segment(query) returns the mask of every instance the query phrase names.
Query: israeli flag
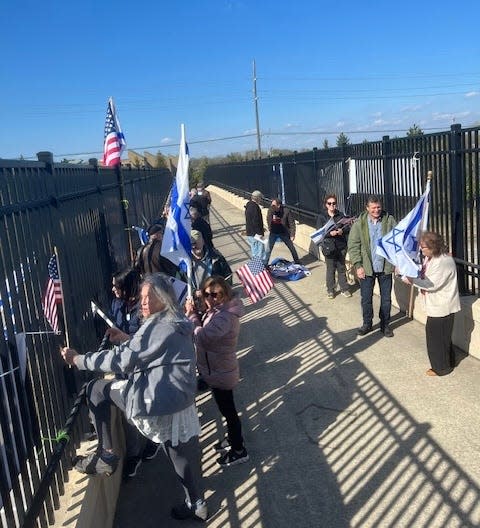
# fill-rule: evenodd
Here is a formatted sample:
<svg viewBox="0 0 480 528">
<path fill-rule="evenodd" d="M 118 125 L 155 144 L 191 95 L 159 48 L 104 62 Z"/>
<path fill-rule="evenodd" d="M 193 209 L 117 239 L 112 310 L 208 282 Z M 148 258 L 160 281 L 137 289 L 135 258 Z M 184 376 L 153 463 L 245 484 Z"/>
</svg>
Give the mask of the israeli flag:
<svg viewBox="0 0 480 528">
<path fill-rule="evenodd" d="M 161 251 L 161 255 L 183 269 L 188 269 L 191 264 L 191 243 L 190 239 L 191 225 L 191 220 L 189 212 L 189 179 L 188 175 L 189 165 L 189 157 L 188 146 L 185 140 L 185 131 L 183 123 L 181 126 L 181 141 L 176 174 L 171 193 L 171 198 L 168 216 L 162 243 Z"/>
<path fill-rule="evenodd" d="M 141 227 L 137 226 L 132 226 L 131 229 L 135 230 L 138 234 L 141 245 L 145 245 L 148 243 L 149 237 L 147 230 Z"/>
<path fill-rule="evenodd" d="M 428 207 L 430 188 L 430 181 L 428 181 L 425 192 L 420 198 L 416 205 L 397 225 L 394 229 L 381 238 L 376 249 L 376 253 L 384 258 L 397 267 L 400 274 L 409 277 L 418 277 L 420 268 L 419 257 L 419 238 L 420 232 L 426 229 L 428 218 Z"/>
<path fill-rule="evenodd" d="M 329 232 L 335 226 L 335 222 L 331 218 L 327 223 L 318 230 L 311 234 L 310 237 L 311 238 L 313 243 L 317 245 L 322 243 L 325 237 Z"/>
</svg>

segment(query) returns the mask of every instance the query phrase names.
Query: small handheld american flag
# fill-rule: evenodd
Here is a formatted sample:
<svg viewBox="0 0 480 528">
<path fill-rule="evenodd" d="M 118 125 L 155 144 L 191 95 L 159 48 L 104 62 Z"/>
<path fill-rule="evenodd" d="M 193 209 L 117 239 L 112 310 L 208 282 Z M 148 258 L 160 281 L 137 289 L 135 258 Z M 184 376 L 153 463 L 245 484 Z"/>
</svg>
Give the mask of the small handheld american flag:
<svg viewBox="0 0 480 528">
<path fill-rule="evenodd" d="M 114 166 L 120 164 L 121 160 L 121 155 L 126 146 L 126 141 L 122 130 L 120 124 L 113 100 L 111 97 L 108 102 L 104 133 L 104 149 L 103 162 L 104 166 Z"/>
<path fill-rule="evenodd" d="M 61 284 L 59 276 L 56 255 L 53 255 L 50 259 L 48 265 L 48 276 L 49 276 L 45 293 L 42 302 L 44 313 L 46 318 L 54 332 L 59 332 L 57 305 L 62 303 L 62 293 Z"/>
<path fill-rule="evenodd" d="M 257 258 L 253 258 L 240 268 L 236 272 L 246 292 L 252 303 L 255 303 L 262 299 L 274 286 L 269 272 L 264 265 L 261 259 Z"/>
</svg>

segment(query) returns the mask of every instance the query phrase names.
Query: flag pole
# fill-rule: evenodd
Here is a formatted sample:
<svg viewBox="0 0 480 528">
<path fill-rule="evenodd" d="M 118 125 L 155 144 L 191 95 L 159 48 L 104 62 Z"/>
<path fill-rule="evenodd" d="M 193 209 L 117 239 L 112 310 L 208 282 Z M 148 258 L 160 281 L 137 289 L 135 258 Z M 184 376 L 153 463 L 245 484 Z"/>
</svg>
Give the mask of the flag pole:
<svg viewBox="0 0 480 528">
<path fill-rule="evenodd" d="M 62 310 L 64 326 L 65 340 L 66 347 L 70 349 L 70 343 L 69 334 L 66 315 L 65 304 L 65 299 L 64 294 L 62 277 L 59 259 L 58 251 L 56 246 L 54 246 L 54 253 L 56 260 L 60 286 L 62 301 Z"/>
<path fill-rule="evenodd" d="M 420 223 L 420 227 L 421 231 L 425 231 L 427 227 L 429 207 L 429 200 L 426 200 L 424 204 L 422 214 L 422 218 Z M 414 291 L 414 287 L 412 283 L 410 286 L 409 302 L 407 315 L 411 320 L 413 317 L 413 311 Z M 429 170 L 427 173 L 427 182 L 426 186 L 429 187 L 433 178 L 433 171 Z M 420 253 L 420 248 L 418 250 Z"/>
</svg>

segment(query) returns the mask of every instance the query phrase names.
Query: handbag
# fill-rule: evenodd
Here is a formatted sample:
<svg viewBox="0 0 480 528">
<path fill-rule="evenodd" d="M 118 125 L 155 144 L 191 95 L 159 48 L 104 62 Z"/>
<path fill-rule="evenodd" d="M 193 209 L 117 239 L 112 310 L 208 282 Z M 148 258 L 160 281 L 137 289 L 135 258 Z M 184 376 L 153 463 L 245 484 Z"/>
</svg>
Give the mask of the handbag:
<svg viewBox="0 0 480 528">
<path fill-rule="evenodd" d="M 336 246 L 335 241 L 332 237 L 327 237 L 320 243 L 321 250 L 324 256 L 327 257 L 333 256 L 336 252 L 337 250 Z"/>
</svg>

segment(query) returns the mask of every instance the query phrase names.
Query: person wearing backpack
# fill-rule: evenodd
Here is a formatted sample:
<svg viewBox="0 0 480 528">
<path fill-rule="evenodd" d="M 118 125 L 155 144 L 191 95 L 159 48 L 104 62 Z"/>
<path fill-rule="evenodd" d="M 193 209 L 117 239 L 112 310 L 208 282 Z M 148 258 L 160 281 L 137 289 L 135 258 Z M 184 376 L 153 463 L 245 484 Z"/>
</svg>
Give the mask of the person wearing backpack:
<svg viewBox="0 0 480 528">
<path fill-rule="evenodd" d="M 342 295 L 346 297 L 352 297 L 346 276 L 346 272 L 345 259 L 347 251 L 347 235 L 350 228 L 348 223 L 341 227 L 336 225 L 343 219 L 346 218 L 345 214 L 337 209 L 337 198 L 335 194 L 327 194 L 324 200 L 324 210 L 317 218 L 316 228 L 319 229 L 332 219 L 336 226 L 326 234 L 325 238 L 320 247 L 325 258 L 326 268 L 326 276 L 327 296 L 330 300 L 335 298 L 335 292 L 336 274 L 338 277 L 338 281 Z"/>
</svg>

